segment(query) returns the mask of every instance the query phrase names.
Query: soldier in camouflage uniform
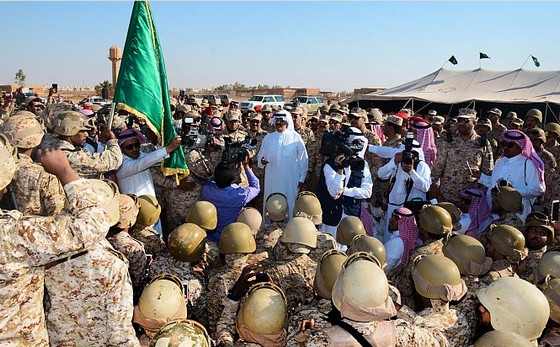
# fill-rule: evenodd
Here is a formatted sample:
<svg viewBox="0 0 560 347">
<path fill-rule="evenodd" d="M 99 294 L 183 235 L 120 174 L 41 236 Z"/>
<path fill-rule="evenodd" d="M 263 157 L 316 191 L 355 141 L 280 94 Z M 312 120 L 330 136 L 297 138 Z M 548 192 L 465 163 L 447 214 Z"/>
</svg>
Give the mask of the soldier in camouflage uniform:
<svg viewBox="0 0 560 347">
<path fill-rule="evenodd" d="M 477 121 L 475 129 L 476 133 L 482 138 L 486 138 L 486 140 L 490 145 L 492 149 L 493 157 L 498 158 L 500 153 L 499 150 L 500 150 L 498 142 L 496 139 L 490 138 L 490 133 L 492 130 L 492 124 L 489 118 L 482 118 Z"/>
<path fill-rule="evenodd" d="M 557 164 L 556 160 L 553 154 L 546 149 L 544 145 L 546 142 L 546 136 L 544 130 L 539 128 L 535 128 L 527 131 L 527 135 L 530 139 L 532 144 L 535 151 L 541 159 L 544 164 L 544 180 L 547 188 L 552 188 L 554 184 L 553 183 L 553 177 L 555 173 Z M 544 195 L 539 198 L 540 202 L 545 206 L 550 206 L 551 200 L 553 199 L 552 194 L 552 189 L 546 189 Z"/>
<path fill-rule="evenodd" d="M 440 147 L 438 147 L 438 153 L 435 164 L 432 168 L 432 181 L 431 196 L 437 196 L 439 201 L 448 201 L 458 206 L 461 202 L 458 193 L 461 189 L 472 188 L 477 188 L 476 179 L 472 179 L 467 162 L 471 169 L 479 170 L 485 174 L 490 175 L 494 164 L 492 150 L 489 143 L 483 144 L 474 130 L 476 119 L 476 111 L 469 109 L 460 109 L 457 123 L 458 135 L 454 135 L 451 142 L 442 142 Z M 437 184 L 439 179 L 439 187 Z"/>
<path fill-rule="evenodd" d="M 257 252 L 255 253 L 261 253 L 265 252 L 270 255 L 271 253 L 282 234 L 286 224 L 285 222 L 288 216 L 288 205 L 285 195 L 278 193 L 274 193 L 269 196 L 265 204 L 264 209 L 266 216 L 270 219 L 270 224 L 267 225 L 259 230 L 255 236 Z"/>
<path fill-rule="evenodd" d="M 533 274 L 536 267 L 541 259 L 542 255 L 547 251 L 547 245 L 554 243 L 554 230 L 549 218 L 545 214 L 538 212 L 533 212 L 528 215 L 525 223 L 524 234 L 526 242 L 526 247 L 528 250 L 528 254 L 526 258 L 520 262 L 516 271 L 519 277 L 530 282 L 534 282 Z"/>
<path fill-rule="evenodd" d="M 309 184 L 310 191 L 316 192 L 316 186 L 319 179 L 322 174 L 322 166 L 326 159 L 324 155 L 320 153 L 320 149 L 324 133 L 329 131 L 329 121 L 328 108 L 326 112 L 320 114 L 319 119 L 316 130 L 314 134 L 316 145 L 316 150 L 314 159 L 310 157 L 311 176 Z"/>
<path fill-rule="evenodd" d="M 145 252 L 152 255 L 154 257 L 159 254 L 166 251 L 166 246 L 161 236 L 151 225 L 160 218 L 161 208 L 154 196 L 153 201 L 157 205 L 152 205 L 147 202 L 150 200 L 143 200 L 143 204 L 140 205 L 137 217 L 136 222 L 129 232 L 132 237 L 140 241 L 144 246 Z"/>
<path fill-rule="evenodd" d="M 210 338 L 203 325 L 202 325 L 196 321 L 184 319 L 186 320 L 173 321 L 163 326 L 154 338 L 151 345 L 162 347 L 188 346 L 205 347 L 211 347 L 212 343 Z"/>
<path fill-rule="evenodd" d="M 483 241 L 485 244 L 486 254 L 494 260 L 489 271 L 485 276 L 481 278 L 481 282 L 489 284 L 500 278 L 507 277 L 518 277 L 515 271 L 520 261 L 526 257 L 525 244 L 525 238 L 519 230 L 509 225 L 491 225 Z"/>
<path fill-rule="evenodd" d="M 488 139 L 491 140 L 498 141 L 500 134 L 508 128 L 504 124 L 500 123 L 500 119 L 502 115 L 502 111 L 497 108 L 493 108 L 487 112 L 487 117 L 491 123 L 491 128 L 488 134 Z"/>
<path fill-rule="evenodd" d="M 547 150 L 553 154 L 555 158 L 557 163 L 560 162 L 560 144 L 557 142 L 560 137 L 560 124 L 551 122 L 547 124 L 544 128 L 546 135 L 546 142 L 544 146 Z"/>
<path fill-rule="evenodd" d="M 261 129 L 265 131 L 267 133 L 274 132 L 275 130 L 274 122 L 272 122 L 271 118 L 272 120 L 273 111 L 271 106 L 267 104 L 268 105 L 264 105 L 261 111 L 262 118 L 261 125 Z"/>
<path fill-rule="evenodd" d="M 249 118 L 249 127 L 247 133 L 251 141 L 256 140 L 256 142 L 253 156 L 258 153 L 261 147 L 263 139 L 267 133 L 266 131 L 262 130 L 260 124 L 262 120 L 262 114 L 256 113 Z M 250 201 L 246 206 L 254 207 L 260 211 L 262 211 L 263 201 L 263 190 L 257 196 L 257 197 Z M 264 187 L 264 178 L 265 172 L 264 168 L 259 168 L 258 165 L 252 165 L 252 169 L 255 176 L 259 179 L 260 187 Z"/>
<path fill-rule="evenodd" d="M 66 198 L 62 186 L 56 177 L 46 172 L 41 165 L 34 162 L 31 158 L 34 150 L 40 143 L 44 135 L 44 129 L 38 118 L 32 113 L 25 111 L 19 111 L 15 115 L 8 118 L 0 129 L 0 133 L 5 134 L 11 144 L 17 147 L 19 162 L 19 169 L 14 177 L 13 184 L 18 210 L 25 215 L 31 215 L 54 216 L 59 214 L 63 209 Z"/>
<path fill-rule="evenodd" d="M 314 161 L 316 158 L 316 154 L 318 150 L 318 144 L 316 140 L 313 132 L 310 128 L 305 125 L 305 120 L 303 108 L 297 107 L 290 111 L 293 121 L 294 126 L 294 130 L 300 135 L 304 143 L 309 158 L 308 171 L 303 187 L 303 190 L 310 190 L 312 186 L 310 186 L 312 179 L 312 170 L 314 165 Z"/>
<path fill-rule="evenodd" d="M 88 135 L 87 131 L 91 128 L 90 121 L 84 116 L 77 112 L 71 111 L 65 111 L 54 114 L 52 129 L 54 136 L 45 136 L 42 141 L 41 148 L 49 147 L 60 149 L 65 152 L 72 166 L 81 178 L 99 178 L 101 174 L 113 170 L 115 170 L 121 166 L 123 157 L 119 146 L 115 136 L 111 130 L 105 130 L 101 132 L 100 137 L 105 139 L 105 150 L 101 153 L 92 153 L 82 148 Z"/>
<path fill-rule="evenodd" d="M 66 208 L 58 217 L 23 216 L 21 212 L 15 211 L 1 210 L 2 220 L 0 227 L 4 236 L 0 242 L 4 254 L 0 258 L 0 309 L 4 318 L 0 324 L 0 344 L 12 346 L 49 346 L 48 335 L 45 326 L 43 307 L 44 267 L 48 263 L 71 256 L 84 250 L 103 238 L 109 227 L 107 210 L 102 207 L 97 197 L 103 192 L 93 190 L 89 181 L 81 180 L 70 166 L 64 154 L 59 151 L 47 151 L 40 156 L 41 163 L 46 171 L 56 176 L 64 186 L 67 198 Z M 13 155 L 15 151 L 0 142 L 0 196 L 12 179 L 16 170 L 16 165 Z"/>
</svg>

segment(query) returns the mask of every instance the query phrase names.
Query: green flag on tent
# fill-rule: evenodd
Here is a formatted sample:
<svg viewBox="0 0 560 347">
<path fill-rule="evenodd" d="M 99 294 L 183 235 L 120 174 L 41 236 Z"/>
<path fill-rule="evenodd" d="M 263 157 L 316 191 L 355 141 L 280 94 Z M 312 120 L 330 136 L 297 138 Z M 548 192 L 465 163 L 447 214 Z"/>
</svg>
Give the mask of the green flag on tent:
<svg viewBox="0 0 560 347">
<path fill-rule="evenodd" d="M 157 135 L 160 145 L 167 145 L 177 135 L 173 125 L 169 97 L 168 84 L 162 51 L 148 2 L 144 1 L 135 1 L 133 8 L 114 96 L 114 101 L 117 109 L 126 111 L 145 120 L 150 129 Z M 186 176 L 189 172 L 185 160 L 184 150 L 180 147 L 172 152 L 162 165 L 162 172 L 166 175 L 178 174 Z"/>
<path fill-rule="evenodd" d="M 457 60 L 454 56 L 453 54 L 448 60 L 448 61 L 454 65 L 457 65 L 458 61 Z"/>
<path fill-rule="evenodd" d="M 536 67 L 540 67 L 540 63 L 538 59 L 535 57 L 531 55 L 532 61 L 533 59 L 534 64 Z"/>
<path fill-rule="evenodd" d="M 490 59 L 490 58 L 487 54 L 480 52 L 479 53 L 479 59 Z"/>
</svg>

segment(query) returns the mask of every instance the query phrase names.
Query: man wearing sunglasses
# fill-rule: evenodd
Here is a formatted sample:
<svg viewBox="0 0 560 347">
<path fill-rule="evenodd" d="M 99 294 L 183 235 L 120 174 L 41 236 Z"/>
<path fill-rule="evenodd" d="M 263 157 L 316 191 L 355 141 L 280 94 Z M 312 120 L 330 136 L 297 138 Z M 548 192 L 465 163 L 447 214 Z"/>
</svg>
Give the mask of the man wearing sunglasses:
<svg viewBox="0 0 560 347">
<path fill-rule="evenodd" d="M 457 117 L 456 134 L 445 137 L 445 141 L 440 142 L 438 148 L 437 157 L 432 169 L 431 175 L 433 184 L 430 190 L 430 197 L 434 198 L 436 197 L 441 201 L 447 201 L 459 206 L 461 202 L 458 192 L 464 189 L 477 188 L 478 184 L 471 176 L 470 170 L 474 169 L 489 175 L 492 171 L 494 163 L 492 149 L 489 143 L 484 144 L 480 140 L 480 136 L 475 132 L 476 116 L 476 111 L 472 109 L 461 108 Z"/>
</svg>

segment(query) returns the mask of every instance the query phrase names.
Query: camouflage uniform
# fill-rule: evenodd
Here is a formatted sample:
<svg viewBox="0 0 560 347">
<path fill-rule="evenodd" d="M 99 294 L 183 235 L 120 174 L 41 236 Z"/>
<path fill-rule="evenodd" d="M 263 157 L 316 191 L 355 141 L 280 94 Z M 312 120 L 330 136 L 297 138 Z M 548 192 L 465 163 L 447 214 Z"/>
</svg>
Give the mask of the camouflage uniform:
<svg viewBox="0 0 560 347">
<path fill-rule="evenodd" d="M 467 165 L 467 161 L 472 169 L 478 169 L 486 175 L 490 175 L 494 164 L 492 150 L 489 144 L 482 148 L 480 144 L 480 137 L 474 131 L 469 139 L 465 141 L 458 135 L 454 136 L 452 142 L 443 141 L 438 148 L 438 154 L 435 162 L 432 168 L 432 182 L 436 182 L 440 179 L 440 193 L 444 199 L 458 206 L 461 202 L 458 193 L 461 189 L 478 187 L 478 183 L 472 180 Z"/>
<path fill-rule="evenodd" d="M 553 145 L 548 145 L 545 143 L 544 145 L 545 149 L 551 153 L 554 157 L 557 164 L 560 162 L 560 144 L 556 143 Z"/>
<path fill-rule="evenodd" d="M 377 172 L 381 165 L 381 161 L 379 157 L 368 151 L 366 151 L 364 158 L 369 165 L 370 171 L 374 182 L 377 178 Z M 362 131 L 364 136 L 368 141 L 368 145 L 382 146 L 379 136 L 370 130 L 366 128 Z"/>
<path fill-rule="evenodd" d="M 40 146 L 41 148 L 50 147 L 60 149 L 66 154 L 71 166 L 81 178 L 100 178 L 101 174 L 117 169 L 121 166 L 123 157 L 120 148 L 118 144 L 117 139 L 113 139 L 106 142 L 105 149 L 102 153 L 92 153 L 82 148 L 77 148 L 69 142 L 53 137 L 54 135 L 46 134 Z"/>
<path fill-rule="evenodd" d="M 97 206 L 96 194 L 89 189 L 89 183 L 83 179 L 66 184 L 64 188 L 68 199 L 67 208 L 57 217 L 24 216 L 18 211 L 0 211 L 0 227 L 3 236 L 0 241 L 1 254 L 0 259 L 0 309 L 3 318 L 0 322 L 0 346 L 48 346 L 49 344 L 43 313 L 44 265 L 79 252 L 104 237 L 109 227 L 107 217 L 104 210 Z"/>
<path fill-rule="evenodd" d="M 123 255 L 113 249 L 106 240 L 102 240 L 84 253 L 55 264 L 46 270 L 45 285 L 49 299 L 49 304 L 46 313 L 47 327 L 51 346 L 63 346 L 80 344 L 90 346 L 140 346 L 132 326 L 133 306 L 133 291 L 128 271 L 128 265 Z"/>
<path fill-rule="evenodd" d="M 518 267 L 516 271 L 520 278 L 530 282 L 534 284 L 534 274 L 533 276 L 534 271 L 548 247 L 546 246 L 537 250 L 533 250 L 529 251 L 527 257 L 520 262 Z"/>
<path fill-rule="evenodd" d="M 424 245 L 418 247 L 414 250 L 409 258 L 411 260 L 405 266 L 402 274 L 399 279 L 395 279 L 394 281 L 401 295 L 403 305 L 405 305 L 413 309 L 415 308 L 415 303 L 413 297 L 415 289 L 412 277 L 413 263 L 413 259 L 420 255 L 443 255 L 443 242 L 440 238 L 440 240 L 427 241 Z"/>
<path fill-rule="evenodd" d="M 314 134 L 315 138 L 316 148 L 313 158 L 308 154 L 310 162 L 309 166 L 311 171 L 310 183 L 311 187 L 310 186 L 310 191 L 315 192 L 317 187 L 316 186 L 318 181 L 320 177 L 323 173 L 322 170 L 322 166 L 326 159 L 326 157 L 320 153 L 320 149 L 323 137 L 325 131 L 321 132 L 317 131 Z"/>
<path fill-rule="evenodd" d="M 125 230 L 110 236 L 106 238 L 113 247 L 113 248 L 124 255 L 128 261 L 130 278 L 131 277 L 133 288 L 139 288 L 147 266 L 147 259 L 145 250 L 143 244 L 128 234 Z"/>
<path fill-rule="evenodd" d="M 163 274 L 173 274 L 180 278 L 183 284 L 187 289 L 188 307 L 187 311 L 189 319 L 194 319 L 205 325 L 208 323 L 204 320 L 207 318 L 206 310 L 207 284 L 206 278 L 202 274 L 195 271 L 191 263 L 177 260 L 171 256 L 170 252 L 164 252 L 154 257 L 150 269 L 150 276 L 152 279 L 157 276 Z"/>
<path fill-rule="evenodd" d="M 523 230 L 524 228 L 524 223 L 519 218 L 515 212 L 509 212 L 501 216 L 497 219 L 492 222 L 492 224 L 501 225 L 508 225 L 516 228 L 519 230 Z"/>
<path fill-rule="evenodd" d="M 481 278 L 481 282 L 486 284 L 490 284 L 496 280 L 500 278 L 510 277 L 514 277 L 518 278 L 518 277 L 514 270 L 513 266 L 509 260 L 505 259 L 501 259 L 499 260 L 495 260 L 492 265 L 489 271 L 485 276 Z"/>
<path fill-rule="evenodd" d="M 66 197 L 62 186 L 56 177 L 46 172 L 41 165 L 32 161 L 29 156 L 19 153 L 19 166 L 17 171 L 13 180 L 13 185 L 18 206 L 18 210 L 25 215 L 55 216 L 59 214 L 64 207 Z"/>
<path fill-rule="evenodd" d="M 451 309 L 454 309 L 457 313 L 458 318 L 452 329 L 446 331 L 446 335 L 451 346 L 468 346 L 475 342 L 476 335 L 479 329 L 478 323 L 479 325 L 477 314 L 479 301 L 476 294 L 481 289 L 487 287 L 488 283 L 485 282 L 480 278 L 476 276 L 462 276 L 467 286 L 468 290 L 464 297 L 461 300 L 454 304 L 450 304 Z"/>
<path fill-rule="evenodd" d="M 302 321 L 305 320 L 309 320 L 313 319 L 314 323 L 314 330 L 323 330 L 331 325 L 327 321 L 327 315 L 332 309 L 332 304 L 330 300 L 320 299 L 314 301 L 310 304 L 301 306 L 296 309 L 293 314 L 289 316 L 287 335 L 287 347 L 299 347 L 303 344 L 300 344 L 299 340 L 303 340 L 311 331 L 305 332 L 300 332 Z"/>
<path fill-rule="evenodd" d="M 259 152 L 262 144 L 262 142 L 267 133 L 259 128 L 257 133 L 248 131 L 248 135 L 251 139 L 256 139 L 257 141 L 254 151 L 255 154 Z M 260 193 L 252 200 L 247 204 L 247 206 L 256 208 L 257 210 L 262 211 L 263 207 L 263 189 L 261 189 Z M 260 187 L 264 187 L 264 180 L 265 172 L 264 168 L 259 168 L 258 165 L 250 165 L 253 172 L 258 179 L 260 184 Z"/>
<path fill-rule="evenodd" d="M 539 341 L 538 347 L 556 347 L 560 346 L 560 326 L 555 322 L 550 320 L 547 326 L 544 330 L 541 336 L 540 343 Z"/>
<path fill-rule="evenodd" d="M 166 250 L 166 246 L 160 234 L 150 226 L 147 225 L 135 224 L 129 231 L 130 236 L 139 241 L 144 245 L 144 249 L 147 254 L 150 254 L 155 257 L 156 255 L 160 254 Z"/>
<path fill-rule="evenodd" d="M 493 123 L 492 128 L 493 129 L 488 132 L 488 139 L 491 140 L 498 141 L 499 139 L 499 137 L 502 132 L 507 130 L 507 127 L 503 124 L 498 122 L 494 125 Z"/>
<path fill-rule="evenodd" d="M 257 249 L 256 253 L 266 252 L 270 253 L 278 242 L 278 241 L 282 234 L 286 224 L 282 222 L 271 222 L 271 224 L 267 225 L 259 230 L 255 238 Z"/>
<path fill-rule="evenodd" d="M 542 150 L 536 152 L 542 160 L 544 164 L 544 177 L 545 183 L 547 188 L 544 194 L 543 204 L 549 207 L 552 199 L 552 189 L 548 188 L 553 186 L 553 177 L 556 170 L 557 163 L 555 158 L 553 154 L 547 150 L 543 148 Z"/>
<path fill-rule="evenodd" d="M 309 160 L 308 171 L 304 185 L 304 190 L 309 190 L 313 189 L 311 185 L 312 182 L 314 162 L 316 158 L 316 153 L 318 149 L 317 146 L 317 142 L 314 134 L 312 130 L 308 127 L 303 126 L 296 130 L 296 131 L 301 137 L 304 143 L 308 156 Z"/>
<path fill-rule="evenodd" d="M 308 255 L 312 260 L 318 263 L 320 259 L 324 252 L 331 249 L 338 249 L 338 244 L 335 238 L 330 234 L 323 232 L 317 231 L 317 244 L 316 248 L 311 250 L 311 251 Z"/>
</svg>

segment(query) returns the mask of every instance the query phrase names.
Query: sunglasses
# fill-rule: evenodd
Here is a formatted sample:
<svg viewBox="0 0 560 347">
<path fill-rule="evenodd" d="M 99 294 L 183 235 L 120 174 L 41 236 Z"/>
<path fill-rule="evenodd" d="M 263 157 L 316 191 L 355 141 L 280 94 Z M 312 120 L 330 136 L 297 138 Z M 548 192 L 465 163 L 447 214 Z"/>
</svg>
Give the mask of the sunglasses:
<svg viewBox="0 0 560 347">
<path fill-rule="evenodd" d="M 504 147 L 506 147 L 511 149 L 512 148 L 517 144 L 513 142 L 509 142 L 503 141 L 502 143 L 501 141 L 501 146 Z"/>
<path fill-rule="evenodd" d="M 127 146 L 122 146 L 127 150 L 132 150 L 134 148 L 140 148 L 140 143 L 138 142 L 134 142 L 136 143 L 125 145 Z"/>
<path fill-rule="evenodd" d="M 331 120 L 330 119 L 329 124 L 336 125 L 339 123 L 339 122 L 335 120 Z"/>
<path fill-rule="evenodd" d="M 362 117 L 360 117 L 353 115 L 349 115 L 348 118 L 350 120 L 357 120 L 361 118 Z"/>
<path fill-rule="evenodd" d="M 470 118 L 460 117 L 461 118 L 457 118 L 458 123 L 459 122 L 468 123 L 472 120 Z"/>
<path fill-rule="evenodd" d="M 253 124 L 257 124 L 261 121 L 257 120 L 251 120 L 250 123 Z"/>
</svg>

